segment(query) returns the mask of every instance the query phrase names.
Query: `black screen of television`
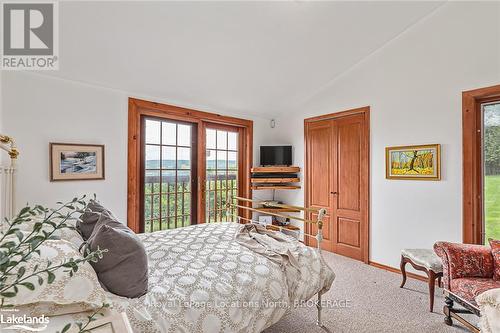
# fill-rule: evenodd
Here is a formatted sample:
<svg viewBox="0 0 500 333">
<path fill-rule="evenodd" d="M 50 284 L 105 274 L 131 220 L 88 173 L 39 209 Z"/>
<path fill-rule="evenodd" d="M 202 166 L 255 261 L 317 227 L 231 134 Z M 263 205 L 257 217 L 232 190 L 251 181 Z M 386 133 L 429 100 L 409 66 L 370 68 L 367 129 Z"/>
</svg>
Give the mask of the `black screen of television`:
<svg viewBox="0 0 500 333">
<path fill-rule="evenodd" d="M 273 165 L 283 165 L 288 166 L 292 165 L 292 146 L 260 146 L 260 162 L 262 166 Z"/>
</svg>

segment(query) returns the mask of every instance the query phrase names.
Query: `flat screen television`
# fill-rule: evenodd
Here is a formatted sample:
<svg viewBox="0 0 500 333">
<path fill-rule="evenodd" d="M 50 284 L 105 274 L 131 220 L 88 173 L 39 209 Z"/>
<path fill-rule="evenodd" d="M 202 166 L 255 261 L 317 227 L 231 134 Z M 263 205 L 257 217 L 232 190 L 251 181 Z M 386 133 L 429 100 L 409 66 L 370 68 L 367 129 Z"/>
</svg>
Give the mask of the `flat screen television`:
<svg viewBox="0 0 500 333">
<path fill-rule="evenodd" d="M 260 146 L 260 162 L 261 166 L 288 166 L 292 165 L 292 146 Z"/>
</svg>

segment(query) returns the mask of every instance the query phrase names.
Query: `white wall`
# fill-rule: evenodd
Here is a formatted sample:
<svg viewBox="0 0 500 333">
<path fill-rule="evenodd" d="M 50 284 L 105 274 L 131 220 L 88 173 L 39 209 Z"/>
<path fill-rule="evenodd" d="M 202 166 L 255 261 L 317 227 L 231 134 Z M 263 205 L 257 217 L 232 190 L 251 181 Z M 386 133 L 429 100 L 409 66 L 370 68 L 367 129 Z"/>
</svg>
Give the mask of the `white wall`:
<svg viewBox="0 0 500 333">
<path fill-rule="evenodd" d="M 306 111 L 283 117 L 277 119 L 277 134 L 281 142 L 294 144 L 296 164 L 303 167 L 303 119 L 310 116 L 335 112 L 367 105 L 371 106 L 371 192 L 370 260 L 398 268 L 400 249 L 405 248 L 431 248 L 436 240 L 462 241 L 462 174 L 461 91 L 500 84 L 500 3 L 474 3 L 450 2 L 387 45 L 334 82 L 313 98 L 301 109 Z M 440 143 L 442 147 L 442 180 L 437 182 L 396 180 L 385 180 L 385 146 Z M 303 190 L 287 192 L 280 197 L 285 201 L 303 204 Z"/>
<path fill-rule="evenodd" d="M 18 188 L 17 195 L 18 203 L 38 203 L 50 206 L 58 201 L 69 200 L 76 195 L 96 193 L 99 199 L 124 221 L 126 217 L 127 191 L 127 130 L 128 96 L 150 99 L 128 93 L 30 73 L 14 72 L 5 72 L 2 81 L 4 99 L 2 105 L 5 111 L 3 129 L 15 138 L 21 153 L 18 164 Z M 49 142 L 65 142 L 105 144 L 106 179 L 95 181 L 49 182 Z M 260 145 L 269 140 L 269 120 L 260 118 L 253 118 L 244 116 L 254 121 L 254 144 L 257 152 Z M 255 152 L 254 161 L 258 163 L 258 156 Z M 168 103 L 157 99 L 151 100 Z"/>
</svg>

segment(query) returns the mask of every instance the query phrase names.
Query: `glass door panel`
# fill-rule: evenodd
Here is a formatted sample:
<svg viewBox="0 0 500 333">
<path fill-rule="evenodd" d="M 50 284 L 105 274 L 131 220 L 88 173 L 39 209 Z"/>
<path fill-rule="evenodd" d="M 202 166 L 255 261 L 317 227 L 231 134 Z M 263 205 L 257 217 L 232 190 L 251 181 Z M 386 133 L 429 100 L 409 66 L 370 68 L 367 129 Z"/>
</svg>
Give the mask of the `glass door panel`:
<svg viewBox="0 0 500 333">
<path fill-rule="evenodd" d="M 482 145 L 483 167 L 483 242 L 488 245 L 488 238 L 500 239 L 500 102 L 482 104 L 482 120 L 483 130 Z"/>
<path fill-rule="evenodd" d="M 229 195 L 236 196 L 238 192 L 238 132 L 234 132 L 229 130 L 216 128 L 206 128 L 206 167 L 205 193 L 205 217 L 207 222 L 218 222 L 231 221 L 231 217 L 227 216 L 225 203 Z M 232 215 L 236 215 L 236 210 L 233 210 Z"/>
<path fill-rule="evenodd" d="M 193 165 L 196 147 L 193 145 L 194 125 L 154 118 L 143 118 L 144 137 L 143 144 L 144 157 L 143 162 L 143 220 L 144 232 L 150 232 L 180 227 L 190 225 L 192 220 L 194 203 L 197 199 L 193 196 L 192 185 L 195 172 Z"/>
</svg>

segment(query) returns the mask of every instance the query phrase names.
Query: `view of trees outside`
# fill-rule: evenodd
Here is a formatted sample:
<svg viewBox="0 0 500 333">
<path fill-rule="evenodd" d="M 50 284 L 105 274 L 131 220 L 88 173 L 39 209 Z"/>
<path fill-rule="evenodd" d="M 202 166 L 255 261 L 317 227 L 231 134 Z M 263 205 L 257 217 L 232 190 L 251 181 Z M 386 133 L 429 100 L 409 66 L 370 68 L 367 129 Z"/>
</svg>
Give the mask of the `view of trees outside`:
<svg viewBox="0 0 500 333">
<path fill-rule="evenodd" d="M 488 238 L 500 239 L 500 103 L 483 105 L 483 122 L 484 126 L 483 135 L 483 150 L 484 172 L 484 205 L 485 243 L 488 244 Z"/>
</svg>

